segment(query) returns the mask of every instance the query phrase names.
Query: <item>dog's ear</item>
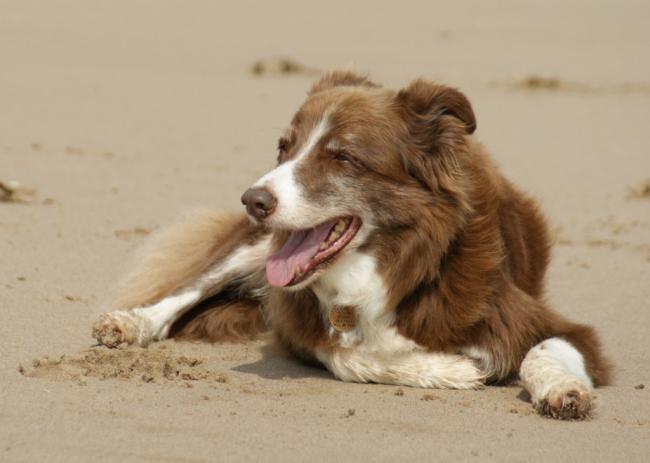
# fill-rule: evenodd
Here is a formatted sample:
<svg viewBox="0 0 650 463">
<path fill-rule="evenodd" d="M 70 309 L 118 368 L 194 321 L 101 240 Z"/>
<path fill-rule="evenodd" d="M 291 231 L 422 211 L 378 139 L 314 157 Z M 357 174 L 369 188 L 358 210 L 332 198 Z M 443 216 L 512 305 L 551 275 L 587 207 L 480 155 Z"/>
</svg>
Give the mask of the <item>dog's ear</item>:
<svg viewBox="0 0 650 463">
<path fill-rule="evenodd" d="M 368 79 L 367 75 L 359 75 L 347 70 L 335 70 L 327 73 L 310 88 L 309 95 L 310 95 L 329 89 L 340 86 L 362 86 L 372 88 L 380 87 L 378 85 Z"/>
<path fill-rule="evenodd" d="M 407 130 L 408 142 L 404 145 L 408 147 L 401 155 L 407 172 L 438 197 L 439 201 L 447 202 L 450 210 L 469 210 L 467 193 L 465 189 L 464 173 L 460 167 L 458 154 L 467 148 L 465 137 L 476 130 L 476 121 L 471 105 L 466 97 L 459 90 L 422 80 L 416 80 L 395 95 L 395 103 Z"/>
<path fill-rule="evenodd" d="M 433 132 L 439 132 L 441 129 L 435 130 L 437 124 L 446 116 L 451 116 L 462 122 L 466 133 L 471 135 L 476 129 L 476 119 L 470 103 L 466 96 L 458 90 L 424 80 L 418 79 L 397 93 L 396 99 L 404 108 L 407 112 L 407 117 L 415 121 L 419 125 L 429 125 Z"/>
</svg>

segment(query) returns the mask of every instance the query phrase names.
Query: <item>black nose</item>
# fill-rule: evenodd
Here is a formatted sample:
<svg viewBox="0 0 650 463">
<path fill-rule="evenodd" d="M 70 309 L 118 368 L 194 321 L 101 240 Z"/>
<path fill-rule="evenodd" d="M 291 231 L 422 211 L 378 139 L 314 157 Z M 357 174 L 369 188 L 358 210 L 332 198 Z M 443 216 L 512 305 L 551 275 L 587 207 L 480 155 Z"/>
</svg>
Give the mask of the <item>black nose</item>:
<svg viewBox="0 0 650 463">
<path fill-rule="evenodd" d="M 250 188 L 242 195 L 241 200 L 246 207 L 247 212 L 252 216 L 259 219 L 263 219 L 271 214 L 275 208 L 277 200 L 271 192 L 264 188 Z"/>
</svg>

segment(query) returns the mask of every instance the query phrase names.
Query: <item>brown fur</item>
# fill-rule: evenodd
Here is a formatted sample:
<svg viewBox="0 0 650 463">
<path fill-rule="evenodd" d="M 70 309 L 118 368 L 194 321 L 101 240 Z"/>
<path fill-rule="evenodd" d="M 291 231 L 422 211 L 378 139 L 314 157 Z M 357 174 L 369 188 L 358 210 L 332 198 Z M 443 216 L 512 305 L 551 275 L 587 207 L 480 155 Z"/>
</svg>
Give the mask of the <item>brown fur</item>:
<svg viewBox="0 0 650 463">
<path fill-rule="evenodd" d="M 309 92 L 310 95 L 316 94 L 325 90 L 343 86 L 360 86 L 369 88 L 378 87 L 378 85 L 369 80 L 367 76 L 360 76 L 348 70 L 336 70 L 325 74 L 324 76 L 313 85 Z"/>
<path fill-rule="evenodd" d="M 224 301 L 206 301 L 187 314 L 174 324 L 171 336 L 181 340 L 205 340 L 211 342 L 240 342 L 257 339 L 269 330 L 261 301 L 246 299 L 239 299 L 235 301 L 228 300 Z"/>
</svg>

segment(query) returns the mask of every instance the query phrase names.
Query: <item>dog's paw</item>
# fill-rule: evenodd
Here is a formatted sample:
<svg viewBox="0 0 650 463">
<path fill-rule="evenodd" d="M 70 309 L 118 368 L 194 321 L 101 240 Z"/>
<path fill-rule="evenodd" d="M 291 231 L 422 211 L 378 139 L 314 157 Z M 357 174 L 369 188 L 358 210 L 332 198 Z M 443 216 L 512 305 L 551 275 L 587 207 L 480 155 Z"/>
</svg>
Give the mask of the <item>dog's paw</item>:
<svg viewBox="0 0 650 463">
<path fill-rule="evenodd" d="M 136 344 L 144 347 L 148 344 L 150 340 L 147 332 L 145 320 L 131 311 L 123 310 L 118 310 L 101 315 L 92 327 L 92 336 L 101 344 L 112 348 L 117 347 L 122 344 Z"/>
<path fill-rule="evenodd" d="M 536 411 L 542 415 L 556 419 L 567 420 L 582 420 L 590 418 L 592 412 L 594 407 L 594 398 L 592 389 L 583 383 L 577 380 L 564 382 L 551 388 L 546 395 L 533 403 Z"/>
</svg>

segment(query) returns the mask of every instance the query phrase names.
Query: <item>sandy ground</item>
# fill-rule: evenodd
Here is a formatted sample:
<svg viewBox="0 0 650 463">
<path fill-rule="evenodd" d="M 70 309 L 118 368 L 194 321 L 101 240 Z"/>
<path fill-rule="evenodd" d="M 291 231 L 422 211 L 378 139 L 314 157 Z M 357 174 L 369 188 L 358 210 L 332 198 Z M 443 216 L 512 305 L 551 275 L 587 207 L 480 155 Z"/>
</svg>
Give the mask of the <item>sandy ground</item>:
<svg viewBox="0 0 650 463">
<path fill-rule="evenodd" d="M 648 461 L 650 450 L 650 199 L 642 190 L 650 175 L 648 132 L 650 111 L 650 61 L 648 57 L 650 2 L 530 1 L 422 3 L 331 2 L 309 5 L 304 2 L 112 1 L 0 1 L 0 181 L 16 180 L 37 191 L 19 191 L 26 203 L 0 202 L 0 461 L 365 461 Z M 600 390 L 597 418 L 581 423 L 556 422 L 535 416 L 518 387 L 490 388 L 477 392 L 439 391 L 340 383 L 322 371 L 301 365 L 257 343 L 243 346 L 163 343 L 148 350 L 91 351 L 90 328 L 128 259 L 150 232 L 192 207 L 238 208 L 240 192 L 274 163 L 276 138 L 302 99 L 317 69 L 350 66 L 396 88 L 421 75 L 459 86 L 469 95 L 478 116 L 478 133 L 508 176 L 542 201 L 558 239 L 548 277 L 548 300 L 564 313 L 597 326 L 618 369 L 615 384 Z M 253 62 L 287 56 L 310 68 L 291 75 L 250 73 Z"/>
</svg>

